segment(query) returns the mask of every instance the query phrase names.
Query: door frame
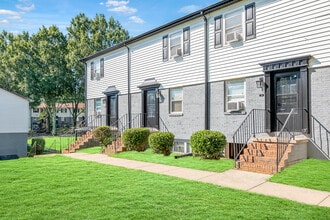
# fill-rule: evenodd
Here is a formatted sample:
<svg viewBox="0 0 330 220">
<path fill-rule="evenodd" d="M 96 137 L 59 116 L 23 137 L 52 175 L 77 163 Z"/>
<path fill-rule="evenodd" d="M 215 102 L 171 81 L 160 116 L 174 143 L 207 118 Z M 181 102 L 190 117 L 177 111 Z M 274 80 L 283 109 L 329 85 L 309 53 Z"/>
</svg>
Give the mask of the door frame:
<svg viewBox="0 0 330 220">
<path fill-rule="evenodd" d="M 305 56 L 301 57 L 283 60 L 260 64 L 263 68 L 265 80 L 265 111 L 266 109 L 265 122 L 266 130 L 268 133 L 277 132 L 275 120 L 277 112 L 276 114 L 275 100 L 274 99 L 276 90 L 275 85 L 275 77 L 281 74 L 293 72 L 299 72 L 300 77 L 297 81 L 297 89 L 298 97 L 299 109 L 305 109 L 308 111 L 302 115 L 302 124 L 301 133 L 309 133 L 310 129 L 309 120 L 310 122 L 310 84 L 308 68 L 309 60 L 312 56 Z"/>
<path fill-rule="evenodd" d="M 116 119 L 117 123 L 116 125 L 118 128 L 118 117 L 119 119 L 118 104 L 119 103 L 118 100 L 119 90 L 116 89 L 116 86 L 109 86 L 103 93 L 106 97 L 106 125 L 109 126 L 110 126 L 110 100 L 111 96 L 115 96 L 116 100 Z"/>
<path fill-rule="evenodd" d="M 141 124 L 143 127 L 147 127 L 148 123 L 147 125 L 146 112 L 147 114 L 146 104 L 147 100 L 146 99 L 146 95 L 148 91 L 153 90 L 155 91 L 155 103 L 156 101 L 155 112 L 156 119 L 155 123 L 157 124 L 155 126 L 158 130 L 159 128 L 159 116 L 160 118 L 159 109 L 159 95 L 158 97 L 159 92 L 159 88 L 161 84 L 154 78 L 147 78 L 149 79 L 145 79 L 143 83 L 138 86 L 138 87 L 141 91 L 141 114 L 142 112 Z"/>
</svg>

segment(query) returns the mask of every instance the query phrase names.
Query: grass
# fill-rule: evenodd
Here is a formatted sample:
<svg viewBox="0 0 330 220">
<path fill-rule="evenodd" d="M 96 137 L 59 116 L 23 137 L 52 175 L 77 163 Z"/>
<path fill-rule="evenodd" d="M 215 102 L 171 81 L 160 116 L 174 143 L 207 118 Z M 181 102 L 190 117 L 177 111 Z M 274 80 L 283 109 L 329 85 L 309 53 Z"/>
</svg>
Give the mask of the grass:
<svg viewBox="0 0 330 220">
<path fill-rule="evenodd" d="M 277 174 L 270 178 L 270 181 L 280 183 L 302 187 L 330 192 L 330 161 L 313 159 L 308 159 L 288 167 L 281 172 Z"/>
<path fill-rule="evenodd" d="M 250 193 L 221 187 L 210 184 L 192 181 L 156 174 L 68 158 L 61 156 L 54 157 L 26 158 L 8 161 L 0 161 L 0 171 L 1 175 L 0 182 L 0 219 L 4 220 L 9 219 L 239 219 L 329 219 L 330 213 L 329 208 L 306 205 L 287 200 Z"/>
<path fill-rule="evenodd" d="M 81 153 L 96 154 L 101 153 L 101 146 L 97 146 L 93 147 L 83 148 L 76 150 L 77 153 Z"/>
<path fill-rule="evenodd" d="M 221 172 L 228 170 L 234 167 L 234 161 L 228 159 L 222 158 L 219 160 L 212 160 L 202 159 L 198 157 L 191 157 L 193 156 L 178 158 L 180 159 L 174 159 L 174 155 L 180 155 L 176 153 L 173 153 L 169 156 L 164 156 L 161 154 L 157 154 L 153 153 L 151 149 L 147 149 L 146 151 L 142 152 L 130 151 L 124 152 L 117 154 L 111 156 L 113 157 L 122 158 L 141 161 L 148 162 L 156 163 L 175 166 L 195 169 L 202 170 Z"/>
<path fill-rule="evenodd" d="M 62 150 L 66 148 L 71 144 L 75 142 L 75 137 L 73 136 L 46 136 L 42 137 L 35 137 L 38 138 L 43 138 L 45 141 L 45 148 L 47 148 L 57 150 Z M 28 144 L 31 144 L 32 140 L 32 138 L 29 138 L 28 140 Z"/>
</svg>

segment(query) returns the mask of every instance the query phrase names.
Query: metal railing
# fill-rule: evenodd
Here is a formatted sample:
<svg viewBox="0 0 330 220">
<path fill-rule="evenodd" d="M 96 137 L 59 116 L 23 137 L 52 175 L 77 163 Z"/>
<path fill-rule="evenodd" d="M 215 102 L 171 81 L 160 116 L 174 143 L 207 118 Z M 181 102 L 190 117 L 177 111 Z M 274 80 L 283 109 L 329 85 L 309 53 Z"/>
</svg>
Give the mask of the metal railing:
<svg viewBox="0 0 330 220">
<path fill-rule="evenodd" d="M 330 131 L 318 120 L 313 116 L 311 114 L 311 126 L 312 130 L 310 139 L 314 144 L 315 146 L 319 148 L 319 150 L 323 153 L 326 158 L 330 160 L 330 141 L 329 139 L 330 135 Z"/>
<path fill-rule="evenodd" d="M 267 111 L 264 109 L 252 109 L 240 126 L 235 132 L 233 136 L 233 147 L 232 147 L 234 158 L 235 161 L 239 159 L 239 155 L 241 154 L 243 150 L 246 146 L 251 137 L 256 137 L 256 134 L 261 133 L 265 133 L 265 119 Z"/>
</svg>

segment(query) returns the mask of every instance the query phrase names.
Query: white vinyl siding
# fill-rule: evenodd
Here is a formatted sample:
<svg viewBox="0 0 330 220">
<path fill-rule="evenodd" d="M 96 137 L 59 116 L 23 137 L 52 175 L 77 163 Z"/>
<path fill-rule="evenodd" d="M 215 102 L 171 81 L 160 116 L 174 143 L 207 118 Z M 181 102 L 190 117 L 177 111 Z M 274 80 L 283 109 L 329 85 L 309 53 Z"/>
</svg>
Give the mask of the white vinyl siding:
<svg viewBox="0 0 330 220">
<path fill-rule="evenodd" d="M 259 64 L 261 63 L 292 58 L 301 56 L 312 55 L 314 60 L 310 64 L 311 67 L 330 66 L 330 46 L 329 42 L 330 38 L 330 13 L 329 15 L 330 7 L 329 1 L 325 0 L 306 1 L 302 0 L 294 1 L 255 1 L 256 19 L 256 38 L 247 41 L 243 41 L 241 45 L 236 47 L 231 45 L 227 45 L 220 48 L 215 48 L 211 45 L 214 41 L 213 28 L 209 28 L 210 44 L 210 63 L 209 67 L 210 75 L 210 81 L 212 82 L 236 78 L 255 76 L 263 74 L 262 68 Z M 213 14 L 213 16 L 219 16 L 219 14 L 226 14 L 226 9 Z M 244 7 L 245 4 L 236 4 L 230 9 L 234 11 L 234 7 Z M 211 26 L 214 26 L 214 20 L 210 19 Z"/>
<path fill-rule="evenodd" d="M 128 90 L 127 87 L 128 83 L 127 82 L 128 71 L 127 60 L 127 48 L 123 48 L 110 54 L 104 55 L 104 76 L 102 80 L 91 80 L 88 76 L 87 81 L 87 99 L 97 98 L 103 95 L 106 96 L 102 93 L 110 86 L 116 86 L 116 89 L 122 94 L 126 94 Z M 90 74 L 90 67 L 91 63 L 87 63 L 87 76 L 91 75 Z M 99 62 L 101 58 L 97 58 L 92 61 L 99 60 Z"/>
<path fill-rule="evenodd" d="M 204 54 L 204 44 L 200 43 L 204 36 L 203 21 L 201 18 L 197 18 L 188 24 L 186 23 L 172 29 L 167 30 L 159 34 L 136 43 L 130 46 L 132 52 L 131 55 L 131 93 L 140 92 L 139 85 L 146 79 L 151 78 L 155 78 L 164 88 L 168 88 L 187 85 L 200 84 L 204 82 L 204 74 L 202 74 L 205 68 L 203 56 Z M 161 49 L 163 48 L 163 37 L 167 34 L 175 33 L 180 31 L 182 36 L 183 29 L 188 26 L 190 29 L 190 56 L 184 56 L 178 61 L 174 59 L 171 59 L 166 62 L 163 62 Z"/>
</svg>

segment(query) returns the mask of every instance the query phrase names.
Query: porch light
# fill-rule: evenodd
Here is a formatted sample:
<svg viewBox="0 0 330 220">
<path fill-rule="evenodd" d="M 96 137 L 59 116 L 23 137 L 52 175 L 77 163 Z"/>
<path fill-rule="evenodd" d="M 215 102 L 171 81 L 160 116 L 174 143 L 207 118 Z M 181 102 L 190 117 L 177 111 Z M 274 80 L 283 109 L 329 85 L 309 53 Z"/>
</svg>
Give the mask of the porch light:
<svg viewBox="0 0 330 220">
<path fill-rule="evenodd" d="M 264 85 L 263 77 L 260 77 L 259 80 L 256 81 L 256 85 L 258 89 L 259 88 L 263 89 Z"/>
</svg>

